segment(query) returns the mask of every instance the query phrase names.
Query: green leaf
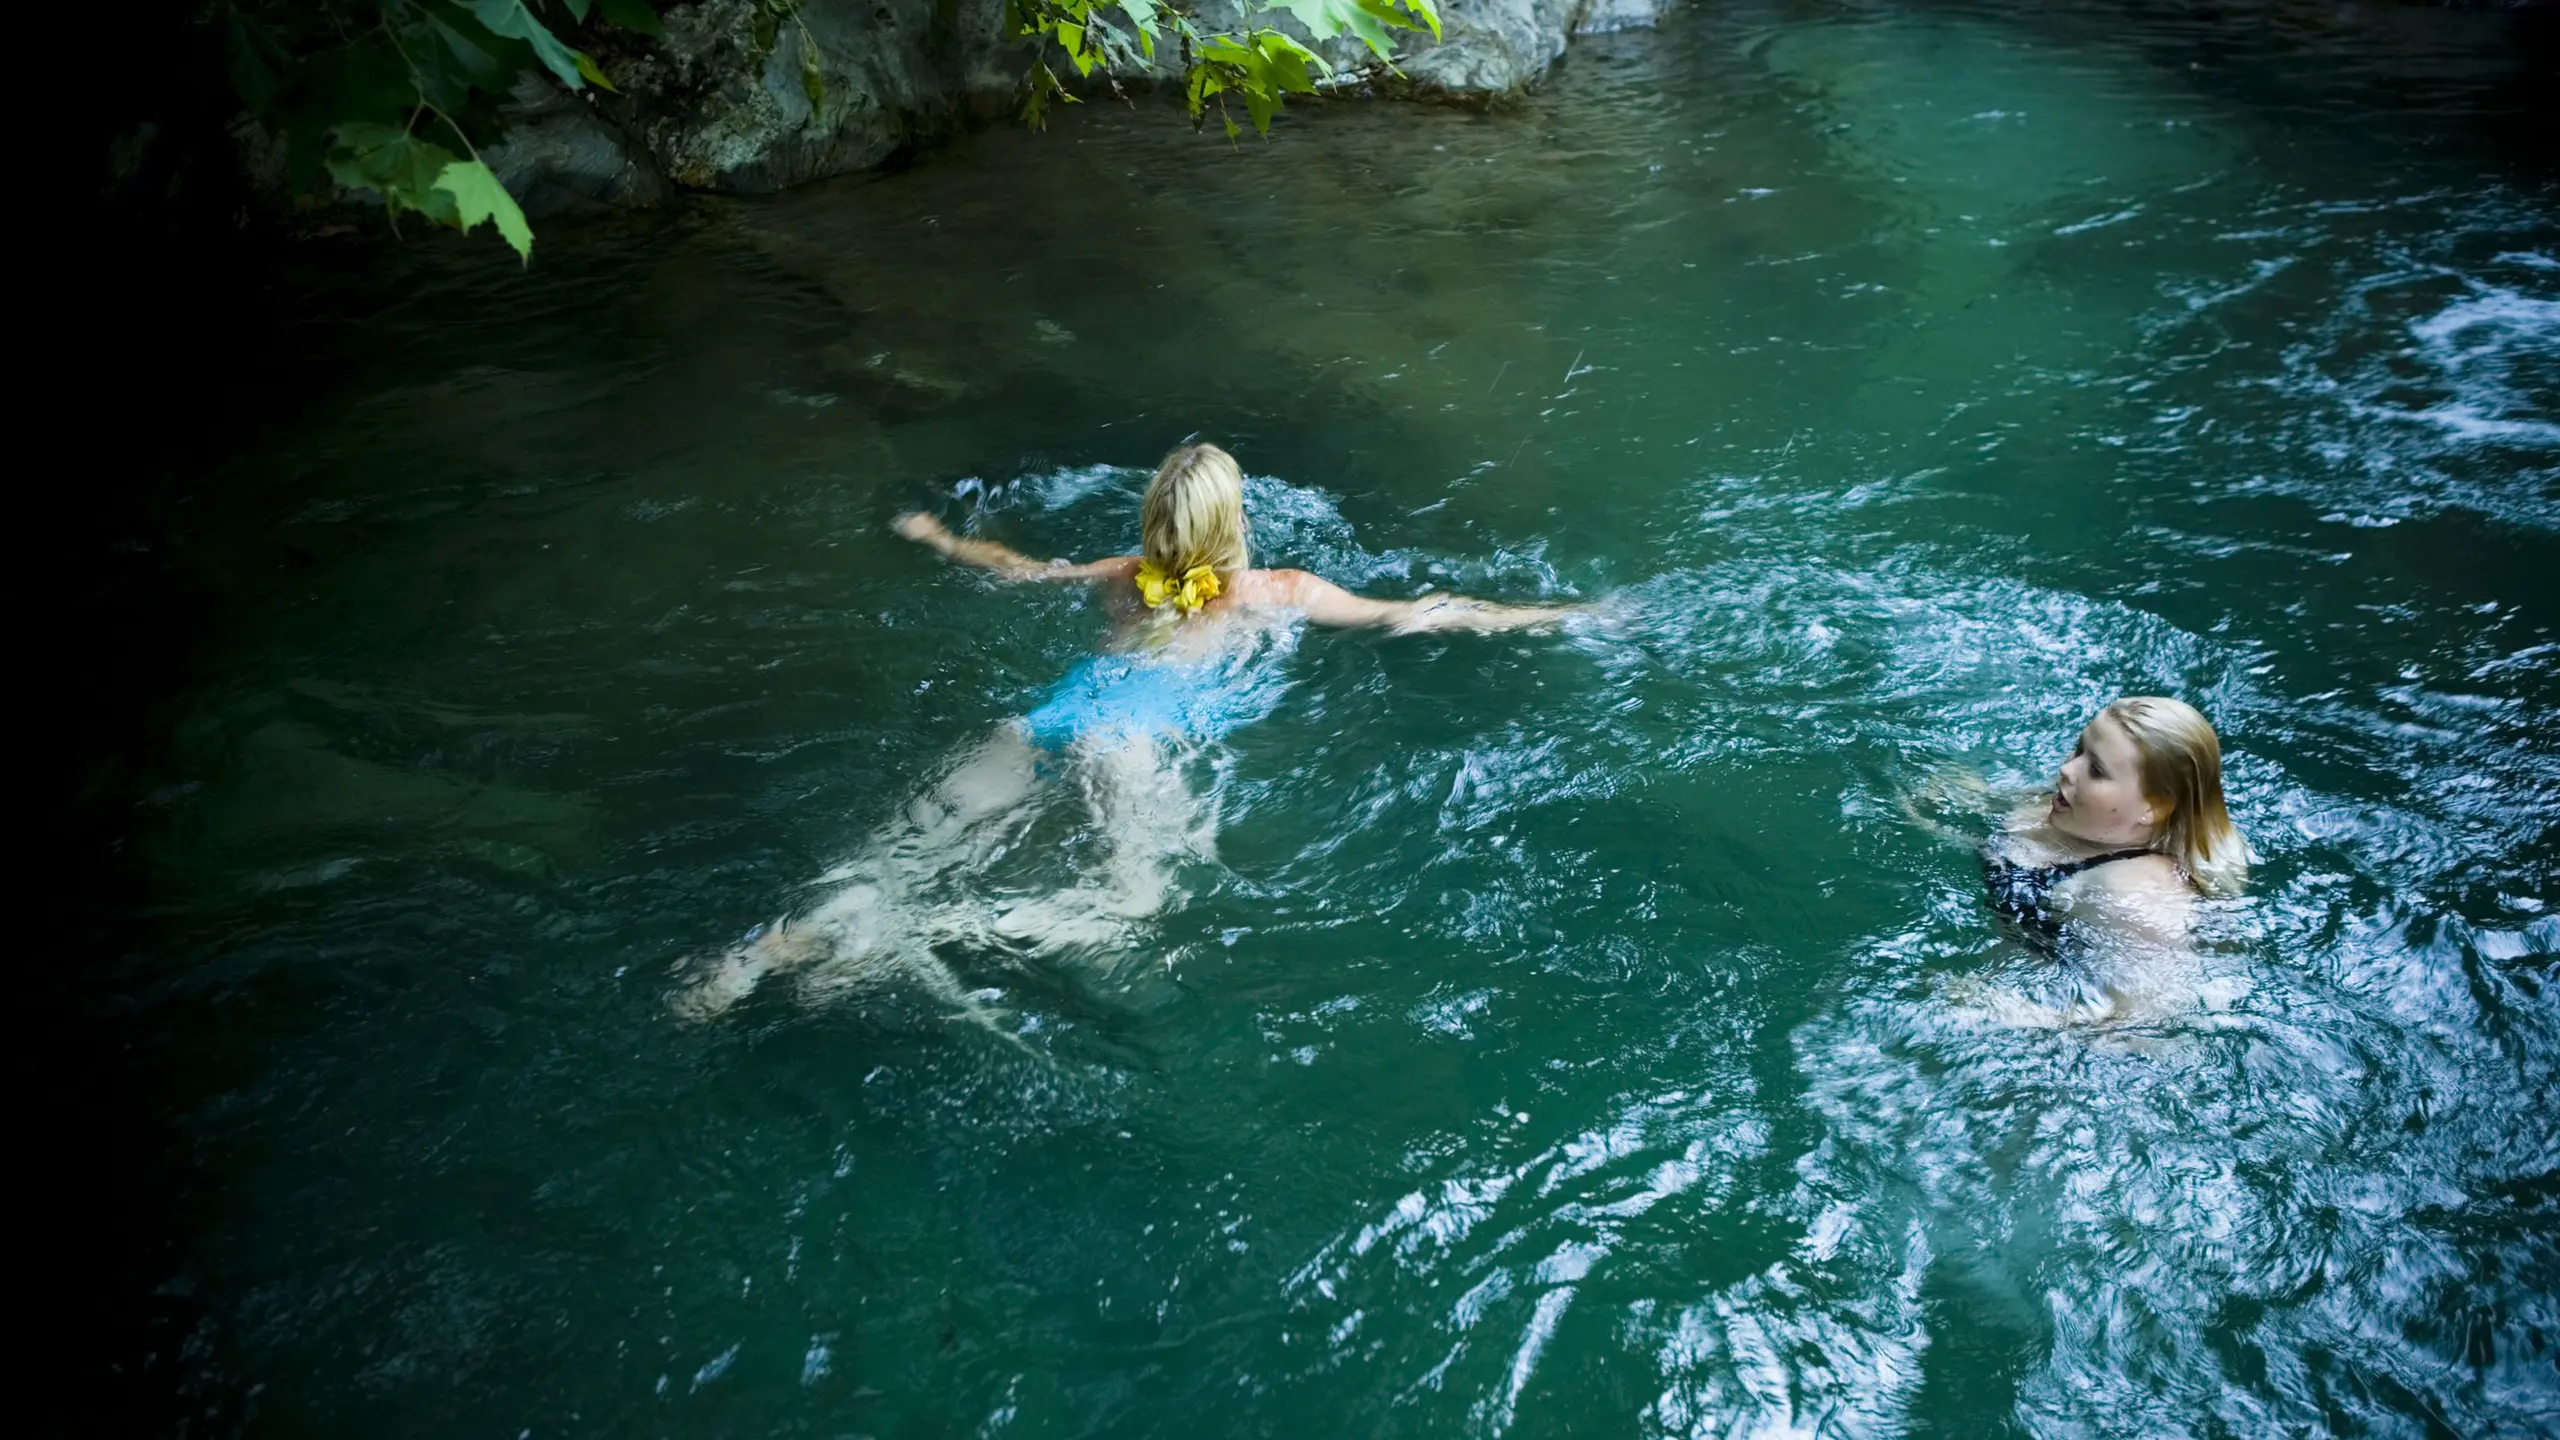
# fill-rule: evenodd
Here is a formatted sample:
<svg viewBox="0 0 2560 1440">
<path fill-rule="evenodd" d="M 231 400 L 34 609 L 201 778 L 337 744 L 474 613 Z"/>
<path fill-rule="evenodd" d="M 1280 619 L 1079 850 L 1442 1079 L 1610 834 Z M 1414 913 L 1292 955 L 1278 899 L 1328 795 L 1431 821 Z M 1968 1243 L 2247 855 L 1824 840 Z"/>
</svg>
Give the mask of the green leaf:
<svg viewBox="0 0 2560 1440">
<path fill-rule="evenodd" d="M 1411 30 L 1427 29 L 1436 42 L 1443 38 L 1441 25 L 1434 0 L 1360 0 L 1361 4 L 1379 14 L 1384 22 L 1396 27 Z M 1408 14 L 1400 19 L 1393 13 L 1399 7 Z"/>
<path fill-rule="evenodd" d="M 283 52 L 271 34 L 232 5 L 225 8 L 230 73 L 234 88 L 245 107 L 253 113 L 262 113 L 277 94 Z"/>
<path fill-rule="evenodd" d="M 503 238 L 516 250 L 522 261 L 529 263 L 533 235 L 518 204 L 500 183 L 484 161 L 475 160 L 449 162 L 435 179 L 433 189 L 451 196 L 456 218 L 451 223 L 466 234 L 484 220 L 493 220 Z"/>
<path fill-rule="evenodd" d="M 1044 61 L 1035 60 L 1028 79 L 1029 90 L 1022 114 L 1026 123 L 1034 128 L 1045 128 L 1048 104 L 1053 100 L 1067 104 L 1081 103 L 1077 97 L 1066 91 L 1056 75 Z"/>
<path fill-rule="evenodd" d="M 1354 35 L 1379 58 L 1390 60 L 1395 42 L 1392 31 L 1430 31 L 1436 39 L 1440 35 L 1439 20 L 1431 0 L 1270 0 L 1266 8 L 1284 10 L 1298 19 L 1319 41 L 1344 34 Z"/>
<path fill-rule="evenodd" d="M 410 59 L 409 76 L 413 92 L 410 109 L 419 101 L 449 114 L 468 106 L 475 87 L 475 77 L 451 57 L 431 19 L 422 18 L 399 27 L 397 34 L 402 52 Z"/>
<path fill-rule="evenodd" d="M 663 34 L 663 27 L 658 17 L 646 0 L 599 0 L 599 10 L 607 23 L 646 36 L 655 37 Z"/>
<path fill-rule="evenodd" d="M 1255 53 L 1235 37 L 1224 35 L 1211 35 L 1203 41 L 1198 52 L 1202 61 L 1208 64 L 1239 67 L 1252 63 Z"/>
<path fill-rule="evenodd" d="M 1090 76 L 1097 62 L 1097 55 L 1086 44 L 1087 29 L 1082 25 L 1061 21 L 1054 26 L 1054 33 L 1071 62 L 1075 65 L 1080 75 Z"/>
<path fill-rule="evenodd" d="M 348 45 L 313 55 L 289 75 L 279 100 L 288 109 L 316 117 L 318 131 L 351 121 L 404 122 L 416 105 L 417 91 L 411 70 L 388 36 L 378 31 L 362 35 Z"/>
<path fill-rule="evenodd" d="M 1253 38 L 1265 61 L 1263 72 L 1279 91 L 1313 94 L 1315 90 L 1310 69 L 1329 70 L 1330 66 L 1317 54 L 1276 29 L 1257 32 Z"/>
<path fill-rule="evenodd" d="M 375 191 L 395 217 L 403 211 L 416 211 L 442 223 L 453 223 L 456 212 L 454 197 L 438 190 L 438 178 L 457 158 L 438 145 L 421 140 L 400 127 L 358 121 L 335 127 L 335 141 L 326 161 L 330 175 L 347 188 Z"/>
<path fill-rule="evenodd" d="M 820 53 L 813 39 L 803 30 L 800 39 L 800 77 L 803 89 L 814 115 L 823 111 L 825 92 Z"/>
<path fill-rule="evenodd" d="M 443 16 L 429 14 L 428 22 L 434 36 L 478 87 L 495 91 L 504 90 L 512 79 L 513 68 Z"/>
<path fill-rule="evenodd" d="M 589 55 L 581 51 L 572 51 L 575 67 L 584 78 L 608 92 L 619 93 L 617 89 L 604 74 Z"/>
<path fill-rule="evenodd" d="M 1267 136 L 1271 122 L 1280 111 L 1282 103 L 1278 95 L 1266 88 L 1247 88 L 1243 93 L 1249 116 L 1258 134 Z"/>
<path fill-rule="evenodd" d="M 370 189 L 417 209 L 416 200 L 434 188 L 435 177 L 456 158 L 442 147 L 421 140 L 401 127 L 354 121 L 337 127 L 328 163 L 332 175 L 350 188 Z"/>
<path fill-rule="evenodd" d="M 576 21 L 583 23 L 587 18 L 590 6 L 590 0 L 562 0 Z"/>
<path fill-rule="evenodd" d="M 586 73 L 594 70 L 593 62 L 559 41 L 531 12 L 522 0 L 459 0 L 462 5 L 495 35 L 526 41 L 545 68 L 571 90 L 584 89 Z"/>
</svg>

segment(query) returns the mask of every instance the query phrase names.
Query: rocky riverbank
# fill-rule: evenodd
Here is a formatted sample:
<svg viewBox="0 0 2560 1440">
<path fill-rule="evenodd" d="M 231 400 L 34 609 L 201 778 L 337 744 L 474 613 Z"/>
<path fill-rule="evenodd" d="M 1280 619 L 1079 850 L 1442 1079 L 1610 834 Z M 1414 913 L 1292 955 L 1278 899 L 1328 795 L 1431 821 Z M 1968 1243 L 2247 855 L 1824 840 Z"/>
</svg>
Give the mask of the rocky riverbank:
<svg viewBox="0 0 2560 1440">
<path fill-rule="evenodd" d="M 487 156 L 528 213 L 538 216 L 594 207 L 649 207 L 685 190 L 753 195 L 870 168 L 917 146 L 1014 112 L 1030 56 L 1022 43 L 1005 34 L 1004 0 L 800 0 L 797 21 L 779 20 L 762 0 L 702 0 L 667 10 L 663 38 L 630 44 L 605 58 L 621 93 L 573 96 L 530 74 L 515 93 L 509 137 Z M 1441 0 L 1442 38 L 1419 37 L 1402 48 L 1392 72 L 1347 36 L 1315 46 L 1333 65 L 1338 89 L 1484 103 L 1533 90 L 1578 36 L 1651 27 L 1667 0 Z M 1180 78 L 1179 59 L 1161 52 L 1152 66 L 1140 60 L 1115 68 L 1118 83 L 1158 84 Z M 1242 24 L 1237 0 L 1204 0 L 1194 19 L 1204 34 Z M 1313 41 L 1285 11 L 1265 11 L 1254 18 Z M 804 76 L 814 62 L 816 101 Z"/>
</svg>

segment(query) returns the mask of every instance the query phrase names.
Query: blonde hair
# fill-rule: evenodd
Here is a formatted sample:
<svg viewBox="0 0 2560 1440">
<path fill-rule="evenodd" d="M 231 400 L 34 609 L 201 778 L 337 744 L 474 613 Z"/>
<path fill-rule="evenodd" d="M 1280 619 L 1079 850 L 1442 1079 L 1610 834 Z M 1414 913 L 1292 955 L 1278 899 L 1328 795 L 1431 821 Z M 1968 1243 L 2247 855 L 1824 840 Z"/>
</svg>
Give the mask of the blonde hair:
<svg viewBox="0 0 2560 1440">
<path fill-rule="evenodd" d="M 1195 444 L 1176 449 L 1164 459 L 1144 495 L 1141 514 L 1143 559 L 1168 576 L 1180 577 L 1196 566 L 1207 565 L 1224 581 L 1249 565 L 1241 470 L 1231 455 L 1213 444 Z"/>
<path fill-rule="evenodd" d="M 2223 792 L 2219 738 L 2210 723 L 2193 706 L 2165 697 L 2137 696 L 2118 699 L 2101 712 L 2119 723 L 2133 739 L 2139 756 L 2140 788 L 2146 800 L 2166 813 L 2151 848 L 2175 860 L 2195 887 L 2209 895 L 2236 895 L 2246 879 L 2250 851 L 2228 815 Z"/>
</svg>

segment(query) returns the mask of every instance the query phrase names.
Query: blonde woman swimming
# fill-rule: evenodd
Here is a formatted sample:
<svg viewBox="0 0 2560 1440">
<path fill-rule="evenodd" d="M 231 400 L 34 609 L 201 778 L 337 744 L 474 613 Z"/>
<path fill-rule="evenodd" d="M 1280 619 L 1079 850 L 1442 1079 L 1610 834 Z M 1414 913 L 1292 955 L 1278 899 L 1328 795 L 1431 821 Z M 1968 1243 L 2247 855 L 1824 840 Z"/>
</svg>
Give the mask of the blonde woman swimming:
<svg viewBox="0 0 2560 1440">
<path fill-rule="evenodd" d="M 2158 1012 L 2176 985 L 2177 959 L 2187 955 L 2201 899 L 2237 895 L 2246 879 L 2248 851 L 2224 804 L 2219 737 L 2201 712 L 2173 698 L 2138 696 L 2113 701 L 2086 725 L 2050 787 L 2012 812 L 1982 853 L 1988 897 L 1995 915 L 2030 951 L 2075 973 L 2084 993 L 2063 1005 L 2004 1004 L 2010 1018 L 2045 1023 L 2091 1023 Z"/>
<path fill-rule="evenodd" d="M 820 991 L 890 971 L 912 976 L 942 998 L 967 1005 L 956 979 L 929 948 L 937 941 L 977 938 L 1035 951 L 1107 945 L 1168 904 L 1180 861 L 1211 853 L 1215 818 L 1191 793 L 1178 764 L 1183 755 L 1277 709 L 1283 688 L 1263 657 L 1300 621 L 1403 633 L 1446 630 L 1495 631 L 1556 624 L 1566 608 L 1501 605 L 1449 594 L 1407 601 L 1361 598 L 1305 571 L 1251 568 L 1241 472 L 1234 458 L 1215 445 L 1193 444 L 1165 457 L 1140 505 L 1141 551 L 1088 562 L 1031 559 L 997 542 L 955 535 L 934 517 L 912 512 L 895 520 L 897 534 L 1008 581 L 1097 585 L 1113 622 L 1104 647 L 1075 666 L 1032 711 L 1000 726 L 827 880 L 844 883 L 827 901 L 720 956 L 676 999 L 680 1010 L 714 1013 L 749 993 L 765 974 L 794 969 Z M 982 896 L 936 902 L 929 893 L 986 862 L 1022 828 L 1046 782 L 1062 774 L 1074 777 L 1108 849 L 1098 872 L 1063 890 L 998 902 Z"/>
</svg>

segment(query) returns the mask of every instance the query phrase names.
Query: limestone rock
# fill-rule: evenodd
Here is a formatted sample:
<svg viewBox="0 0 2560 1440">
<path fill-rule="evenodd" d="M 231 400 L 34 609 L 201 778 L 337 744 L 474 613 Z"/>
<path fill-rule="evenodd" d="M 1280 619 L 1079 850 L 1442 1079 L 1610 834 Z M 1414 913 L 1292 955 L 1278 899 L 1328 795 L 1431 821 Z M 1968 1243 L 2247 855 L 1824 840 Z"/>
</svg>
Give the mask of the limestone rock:
<svg viewBox="0 0 2560 1440">
<path fill-rule="evenodd" d="M 1665 0 L 1587 0 L 1573 26 L 1573 35 L 1611 34 L 1624 31 L 1655 28 L 1665 7 Z"/>
<path fill-rule="evenodd" d="M 581 98 L 568 93 L 542 75 L 528 73 L 520 78 L 506 107 L 508 123 L 503 143 L 486 149 L 482 156 L 529 217 L 537 218 L 596 207 L 647 208 L 666 203 L 673 189 L 645 153 L 616 125 Z"/>
<path fill-rule="evenodd" d="M 1482 99 L 1514 95 L 1534 88 L 1563 54 L 1572 36 L 1652 27 L 1666 0 L 1441 0 L 1442 39 L 1435 43 L 1426 35 L 1400 36 L 1396 68 L 1419 93 Z M 1332 67 L 1336 81 L 1385 77 L 1385 69 L 1359 41 L 1341 36 L 1320 44 L 1287 12 L 1261 11 L 1254 18 L 1314 48 Z M 1132 57 L 1110 67 L 1118 76 L 1172 83 L 1181 79 L 1180 62 L 1171 47 L 1162 47 L 1151 65 Z M 1246 21 L 1236 0 L 1200 0 L 1193 24 L 1204 33 L 1241 29 Z"/>
<path fill-rule="evenodd" d="M 1435 46 L 1427 43 L 1399 66 L 1418 89 L 1456 96 L 1500 96 L 1532 89 L 1563 54 L 1582 0 L 1455 0 L 1442 11 L 1443 42 Z"/>
<path fill-rule="evenodd" d="M 954 132 L 967 122 L 981 97 L 1010 90 L 1018 78 L 999 61 L 1004 0 L 800 0 L 796 19 L 756 0 L 701 0 L 663 12 L 664 39 L 615 72 L 629 100 L 630 125 L 668 176 L 687 188 L 737 193 L 767 193 L 809 180 L 866 169 L 917 143 Z M 813 48 L 821 95 L 813 106 L 803 76 Z"/>
<path fill-rule="evenodd" d="M 664 11 L 664 38 L 611 65 L 624 96 L 604 99 L 597 113 L 566 110 L 583 102 L 557 94 L 525 145 L 527 173 L 567 194 L 638 204 L 650 173 L 687 189 L 763 194 L 822 177 L 869 169 L 921 143 L 955 133 L 976 119 L 1013 111 L 1030 56 L 1005 30 L 1007 0 L 800 0 L 796 18 L 759 0 L 696 0 Z M 1442 0 L 1443 40 L 1406 36 L 1396 66 L 1416 92 L 1460 97 L 1500 97 L 1535 87 L 1575 35 L 1649 26 L 1667 0 Z M 1386 70 L 1356 39 L 1338 37 L 1313 47 L 1333 65 L 1336 84 L 1384 78 Z M 1163 45 L 1150 63 L 1131 45 L 1106 71 L 1119 79 L 1179 83 L 1178 47 Z M 1206 34 L 1243 27 L 1239 0 L 1198 0 L 1193 23 Z M 1262 11 L 1254 17 L 1313 45 L 1312 39 L 1287 12 Z M 612 141 L 625 136 L 638 145 L 631 170 L 614 169 Z M 820 98 L 813 105 L 804 80 L 804 64 L 814 51 Z"/>
<path fill-rule="evenodd" d="M 1333 79 L 1340 80 L 1365 74 L 1376 67 L 1375 57 L 1357 40 L 1343 36 L 1319 43 L 1291 14 L 1266 10 L 1255 12 L 1256 23 L 1276 29 L 1314 50 L 1333 68 Z M 1177 88 L 1185 77 L 1178 46 L 1166 37 L 1151 63 L 1140 57 L 1124 25 L 1119 28 L 1121 54 L 1103 68 L 1119 78 L 1144 80 Z M 1239 33 L 1246 28 L 1245 8 L 1236 0 L 1197 0 L 1191 6 L 1192 24 L 1200 34 Z M 1072 72 L 1061 64 L 1060 73 L 1072 79 Z"/>
</svg>

